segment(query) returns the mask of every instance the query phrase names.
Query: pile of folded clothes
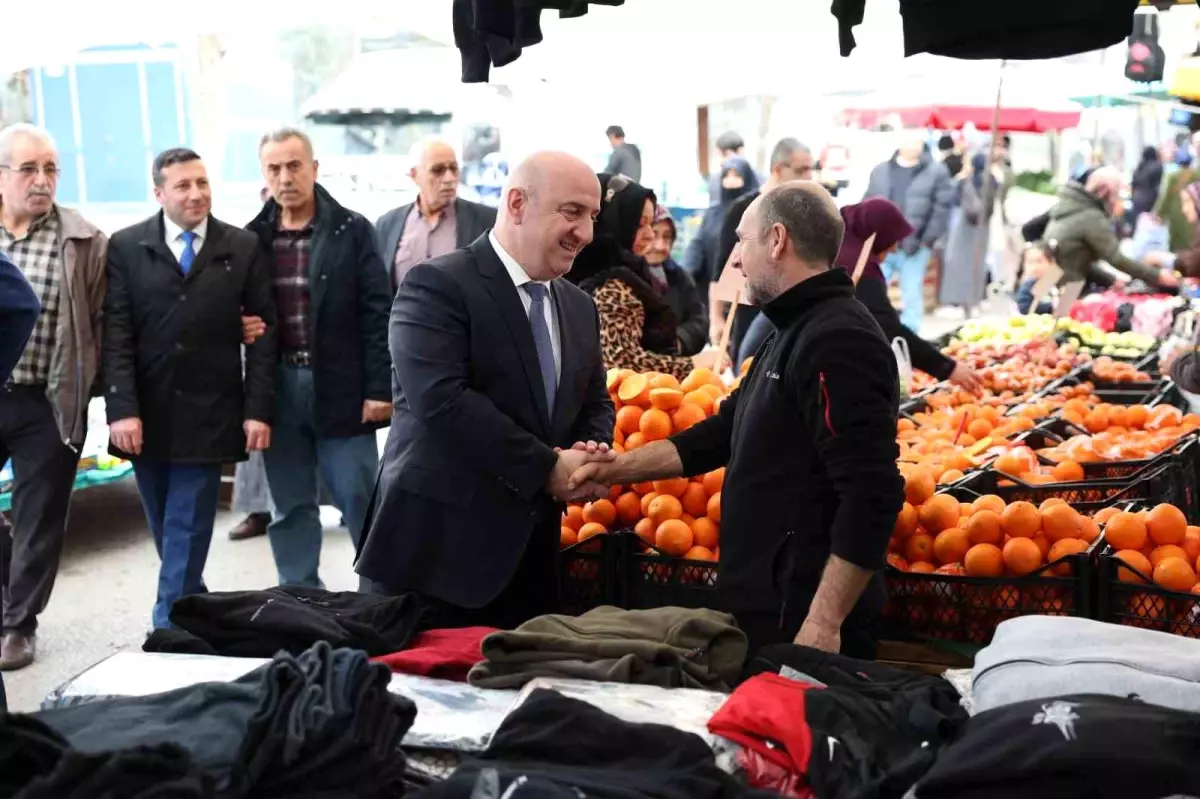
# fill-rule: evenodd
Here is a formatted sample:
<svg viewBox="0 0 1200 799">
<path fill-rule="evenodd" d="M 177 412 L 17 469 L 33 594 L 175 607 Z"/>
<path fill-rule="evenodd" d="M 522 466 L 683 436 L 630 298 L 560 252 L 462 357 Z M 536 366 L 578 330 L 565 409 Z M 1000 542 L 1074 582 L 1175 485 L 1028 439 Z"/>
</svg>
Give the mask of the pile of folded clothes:
<svg viewBox="0 0 1200 799">
<path fill-rule="evenodd" d="M 646 610 L 624 610 L 603 605 L 578 617 L 555 615 L 534 618 L 512 631 L 498 632 L 483 639 L 483 661 L 470 670 L 469 683 L 481 688 L 517 689 L 536 678 L 570 678 L 594 681 L 654 685 L 666 688 L 686 688 L 728 690 L 740 674 L 747 652 L 747 639 L 730 615 L 710 610 L 669 607 Z"/>
<path fill-rule="evenodd" d="M 72 749 L 64 738 L 42 722 L 29 716 L 3 715 L 0 719 L 0 796 L 18 799 L 94 799 L 98 797 L 137 797 L 141 799 L 210 799 L 215 796 L 213 780 L 194 765 L 188 753 L 177 745 L 168 743 L 87 754 Z"/>
<path fill-rule="evenodd" d="M 587 703 L 538 688 L 499 726 L 486 752 L 457 768 L 450 778 L 412 794 L 419 799 L 501 799 L 505 797 L 545 797 L 549 799 L 631 799 L 638 796 L 659 799 L 765 799 L 776 795 L 749 789 L 717 766 L 711 749 L 699 736 L 664 725 L 627 723 Z"/>
<path fill-rule="evenodd" d="M 259 591 L 216 592 L 186 596 L 174 602 L 169 619 L 175 629 L 156 630 L 143 645 L 143 651 L 268 658 L 283 650 L 297 655 L 321 640 L 336 648 L 360 649 L 373 657 L 407 649 L 419 629 L 423 607 L 416 595 L 382 597 L 353 592 L 338 592 L 294 586 L 283 586 Z"/>
<path fill-rule="evenodd" d="M 203 683 L 156 695 L 107 699 L 39 712 L 32 717 L 58 733 L 74 750 L 91 755 L 167 742 L 181 746 L 203 772 L 212 777 L 222 797 L 388 797 L 402 795 L 405 764 L 399 745 L 415 719 L 416 707 L 409 699 L 388 692 L 391 674 L 385 665 L 371 663 L 365 653 L 319 643 L 298 656 L 280 652 L 272 662 L 231 683 Z"/>
</svg>

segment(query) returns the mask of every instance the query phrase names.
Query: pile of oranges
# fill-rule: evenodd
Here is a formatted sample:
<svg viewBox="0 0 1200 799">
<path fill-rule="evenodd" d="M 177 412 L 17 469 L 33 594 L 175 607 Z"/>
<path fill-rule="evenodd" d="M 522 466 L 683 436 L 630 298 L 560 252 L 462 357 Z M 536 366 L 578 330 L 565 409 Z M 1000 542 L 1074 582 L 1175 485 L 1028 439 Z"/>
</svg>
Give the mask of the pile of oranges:
<svg viewBox="0 0 1200 799">
<path fill-rule="evenodd" d="M 609 497 L 584 504 L 570 504 L 561 520 L 560 547 L 565 548 L 615 530 L 634 530 L 649 552 L 699 561 L 719 561 L 721 493 L 725 472 L 722 468 L 694 478 L 675 478 L 625 486 L 614 486 Z M 716 373 L 704 368 L 694 370 L 684 381 L 660 373 L 635 373 L 629 370 L 609 370 L 607 388 L 617 410 L 613 449 L 619 453 L 635 449 L 695 425 L 715 413 L 730 390 Z"/>
<path fill-rule="evenodd" d="M 905 478 L 906 501 L 897 517 L 889 545 L 889 565 L 902 571 L 984 577 L 1025 576 L 1068 556 L 1084 552 L 1100 534 L 1099 523 L 1079 513 L 1062 499 L 1048 499 L 1039 507 L 1024 501 L 1007 503 L 997 495 L 985 495 L 972 502 L 962 502 L 947 494 L 935 494 L 935 483 L 930 472 L 918 467 L 907 471 Z M 1070 576 L 1070 562 L 1057 565 L 1050 571 L 1057 576 Z"/>
<path fill-rule="evenodd" d="M 1106 355 L 1095 359 L 1089 368 L 1096 379 L 1111 383 L 1147 383 L 1152 381 L 1150 375 L 1137 369 L 1132 363 L 1121 361 L 1116 361 Z"/>
<path fill-rule="evenodd" d="M 1113 556 L 1125 564 L 1117 569 L 1119 579 L 1126 582 L 1144 583 L 1149 579 L 1161 587 L 1178 592 L 1200 594 L 1200 579 L 1196 576 L 1200 568 L 1200 527 L 1189 526 L 1182 511 L 1170 504 L 1161 504 L 1152 509 L 1135 513 L 1111 508 L 1096 513 L 1096 521 L 1104 525 L 1105 542 L 1115 551 Z"/>
</svg>

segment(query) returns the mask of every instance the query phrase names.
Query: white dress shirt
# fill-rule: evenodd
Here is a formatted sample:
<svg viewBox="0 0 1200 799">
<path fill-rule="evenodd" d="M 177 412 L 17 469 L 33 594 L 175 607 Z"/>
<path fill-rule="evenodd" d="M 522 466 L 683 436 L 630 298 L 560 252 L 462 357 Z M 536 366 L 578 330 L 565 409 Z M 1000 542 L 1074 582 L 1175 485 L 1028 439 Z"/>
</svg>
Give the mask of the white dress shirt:
<svg viewBox="0 0 1200 799">
<path fill-rule="evenodd" d="M 547 288 L 547 295 L 543 307 L 546 322 L 550 333 L 557 378 L 561 383 L 561 343 L 556 306 L 552 282 L 541 281 L 533 281 L 518 262 L 501 246 L 493 232 L 489 232 L 489 240 L 494 250 L 506 269 L 516 288 L 528 318 L 533 300 L 523 287 L 528 283 L 537 282 Z"/>
<path fill-rule="evenodd" d="M 178 261 L 181 257 L 186 245 L 183 236 L 184 230 L 164 214 L 164 238 L 166 244 Z M 208 218 L 206 217 L 192 230 L 196 235 L 193 245 L 194 254 L 198 256 L 206 239 Z"/>
</svg>

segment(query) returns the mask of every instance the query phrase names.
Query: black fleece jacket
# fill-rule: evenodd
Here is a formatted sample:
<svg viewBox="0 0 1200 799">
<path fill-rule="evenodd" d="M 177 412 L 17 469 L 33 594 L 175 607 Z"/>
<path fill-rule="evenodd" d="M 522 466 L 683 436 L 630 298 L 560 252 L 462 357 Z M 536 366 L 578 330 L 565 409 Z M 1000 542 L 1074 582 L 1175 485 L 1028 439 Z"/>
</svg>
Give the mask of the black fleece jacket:
<svg viewBox="0 0 1200 799">
<path fill-rule="evenodd" d="M 866 569 L 881 569 L 896 515 L 903 504 L 903 484 L 896 465 L 895 427 L 898 410 L 898 377 L 895 357 L 870 312 L 855 299 L 853 283 L 843 269 L 832 269 L 790 289 L 762 309 L 778 329 L 759 352 L 749 373 L 712 418 L 672 437 L 687 474 L 697 474 L 728 465 L 722 496 L 722 561 L 719 588 L 722 604 L 733 613 L 777 611 L 785 602 L 789 611 L 802 611 L 812 599 L 830 553 Z M 861 612 L 879 612 L 884 598 L 880 576 L 859 602 Z"/>
</svg>

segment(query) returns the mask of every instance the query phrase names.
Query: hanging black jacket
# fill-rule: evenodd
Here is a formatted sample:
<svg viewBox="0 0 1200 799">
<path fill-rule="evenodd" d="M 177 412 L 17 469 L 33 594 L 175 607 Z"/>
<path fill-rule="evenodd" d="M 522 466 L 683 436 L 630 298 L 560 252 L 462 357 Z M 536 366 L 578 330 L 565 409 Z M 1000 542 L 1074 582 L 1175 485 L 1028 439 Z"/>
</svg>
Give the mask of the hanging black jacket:
<svg viewBox="0 0 1200 799">
<path fill-rule="evenodd" d="M 956 0 L 900 0 L 906 56 L 925 53 L 965 59 L 1047 59 L 1098 50 L 1116 44 L 1130 35 L 1139 0 L 1059 0 L 1051 4 L 1040 0 L 1018 0 L 1004 4 L 1003 13 L 983 15 L 964 13 L 962 4 Z M 839 40 L 842 56 L 848 56 L 855 46 L 853 27 L 862 23 L 866 0 L 833 0 L 832 12 L 839 22 Z"/>
<path fill-rule="evenodd" d="M 723 536 L 719 591 L 722 607 L 736 613 L 806 613 L 830 553 L 866 569 L 881 569 L 896 515 L 903 504 L 903 484 L 896 465 L 895 427 L 898 410 L 897 361 L 869 311 L 854 298 L 854 285 L 844 270 L 836 268 L 803 281 L 762 308 L 778 329 L 762 348 L 740 387 L 723 402 L 717 415 L 673 437 L 686 473 L 694 476 L 728 464 L 722 497 Z M 876 616 L 885 600 L 882 577 L 876 576 L 848 623 Z"/>
</svg>

